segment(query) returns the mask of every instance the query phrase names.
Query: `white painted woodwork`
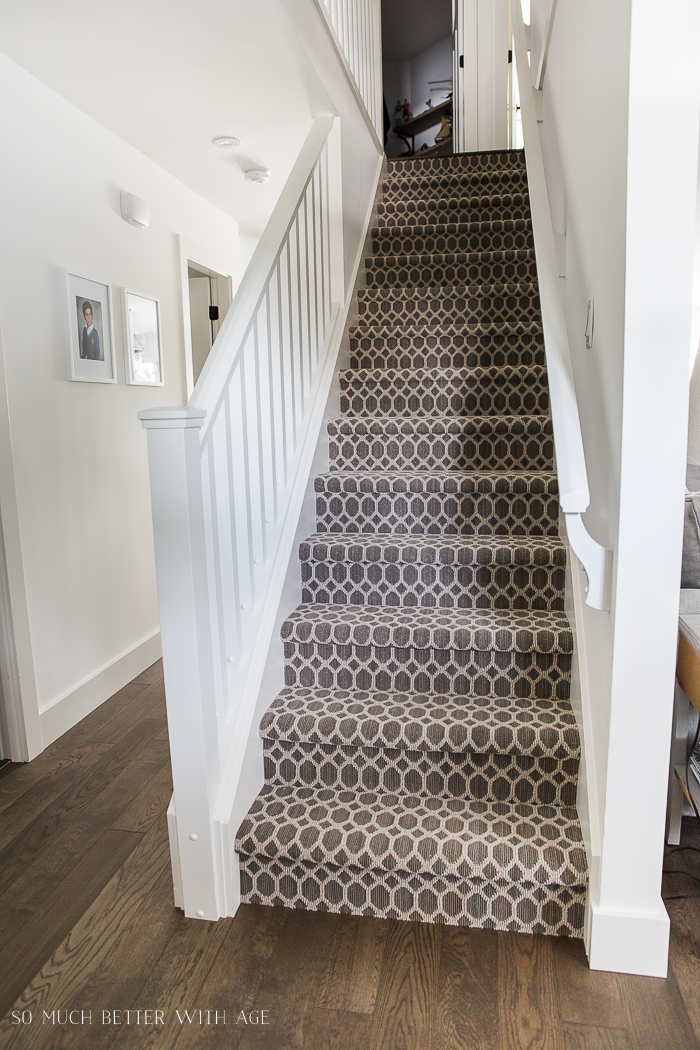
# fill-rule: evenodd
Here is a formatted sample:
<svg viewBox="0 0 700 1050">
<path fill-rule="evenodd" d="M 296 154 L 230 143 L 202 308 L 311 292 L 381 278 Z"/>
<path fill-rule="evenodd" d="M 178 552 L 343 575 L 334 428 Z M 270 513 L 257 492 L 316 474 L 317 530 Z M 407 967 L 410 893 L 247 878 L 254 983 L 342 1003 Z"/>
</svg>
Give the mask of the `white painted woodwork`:
<svg viewBox="0 0 700 1050">
<path fill-rule="evenodd" d="M 220 798 L 235 793 L 294 534 L 345 317 L 339 119 L 323 115 L 316 120 L 251 261 L 186 408 L 139 413 L 148 432 L 158 584 L 175 799 L 171 817 L 171 842 L 176 844 L 185 914 L 212 919 L 226 913 L 228 869 L 222 850 L 222 828 L 226 823 L 226 806 Z"/>
<path fill-rule="evenodd" d="M 454 91 L 454 116 L 453 129 L 456 152 L 477 151 L 506 148 L 508 135 L 508 22 L 506 5 L 498 0 L 456 0 L 453 9 L 454 41 L 453 75 Z"/>
<path fill-rule="evenodd" d="M 330 35 L 342 59 L 346 74 L 365 110 L 378 141 L 383 142 L 382 62 L 381 39 L 381 13 L 380 0 L 315 0 L 324 17 Z"/>
<path fill-rule="evenodd" d="M 537 265 L 559 488 L 559 502 L 566 519 L 568 536 L 571 547 L 586 571 L 588 582 L 586 602 L 591 608 L 602 610 L 609 609 L 612 571 L 612 552 L 603 547 L 589 535 L 581 518 L 590 502 L 589 487 L 565 313 L 559 278 L 560 266 L 552 225 L 533 88 L 530 83 L 526 36 L 520 0 L 515 0 L 511 7 L 529 191 Z"/>
<path fill-rule="evenodd" d="M 537 90 L 541 90 L 542 86 L 554 21 L 557 0 L 531 0 L 530 7 L 530 46 L 531 50 L 530 61 L 532 86 Z"/>
</svg>

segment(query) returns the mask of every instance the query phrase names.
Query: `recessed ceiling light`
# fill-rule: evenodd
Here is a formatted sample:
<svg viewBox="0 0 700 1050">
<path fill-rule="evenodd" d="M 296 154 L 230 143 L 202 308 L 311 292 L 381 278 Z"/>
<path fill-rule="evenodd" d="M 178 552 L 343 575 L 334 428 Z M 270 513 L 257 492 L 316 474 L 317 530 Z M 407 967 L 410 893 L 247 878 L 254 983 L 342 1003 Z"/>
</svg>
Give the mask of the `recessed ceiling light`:
<svg viewBox="0 0 700 1050">
<path fill-rule="evenodd" d="M 269 181 L 270 171 L 266 169 L 250 169 L 245 171 L 245 180 L 260 184 L 266 183 Z"/>
<path fill-rule="evenodd" d="M 231 136 L 222 136 L 214 139 L 213 142 L 217 147 L 223 148 L 240 145 L 240 141 L 238 138 Z"/>
</svg>

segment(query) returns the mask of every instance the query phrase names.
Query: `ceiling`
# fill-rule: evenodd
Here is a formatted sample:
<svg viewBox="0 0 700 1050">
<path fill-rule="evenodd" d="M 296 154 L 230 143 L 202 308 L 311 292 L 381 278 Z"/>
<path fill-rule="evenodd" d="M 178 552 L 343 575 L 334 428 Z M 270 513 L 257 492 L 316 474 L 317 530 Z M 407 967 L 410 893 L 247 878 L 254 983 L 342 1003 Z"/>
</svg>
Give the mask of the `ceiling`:
<svg viewBox="0 0 700 1050">
<path fill-rule="evenodd" d="M 452 32 L 452 0 L 382 0 L 382 49 L 384 61 L 398 61 L 412 58 Z"/>
<path fill-rule="evenodd" d="M 241 223 L 242 232 L 261 233 L 317 112 L 328 108 L 321 84 L 299 74 L 302 50 L 279 1 L 181 0 L 24 0 L 0 5 L 0 47 L 5 54 L 51 88 Z M 250 166 L 271 169 L 268 185 L 246 183 L 242 172 Z M 212 144 L 213 137 L 230 134 L 240 139 L 241 147 L 222 150 Z"/>
</svg>

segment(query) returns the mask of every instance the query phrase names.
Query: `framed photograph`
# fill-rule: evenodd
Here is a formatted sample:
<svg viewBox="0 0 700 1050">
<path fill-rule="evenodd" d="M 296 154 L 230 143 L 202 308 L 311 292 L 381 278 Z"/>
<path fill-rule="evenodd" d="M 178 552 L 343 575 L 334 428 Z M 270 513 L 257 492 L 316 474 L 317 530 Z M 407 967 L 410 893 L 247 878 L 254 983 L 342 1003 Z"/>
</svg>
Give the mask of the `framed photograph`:
<svg viewBox="0 0 700 1050">
<path fill-rule="evenodd" d="M 111 290 L 109 286 L 63 270 L 65 300 L 67 311 L 66 339 L 68 362 L 68 379 L 73 381 L 111 383 L 117 383 L 115 363 Z"/>
<path fill-rule="evenodd" d="M 124 288 L 122 292 L 123 308 L 126 382 L 132 385 L 164 386 L 162 359 L 160 311 L 159 300 L 141 295 Z"/>
</svg>

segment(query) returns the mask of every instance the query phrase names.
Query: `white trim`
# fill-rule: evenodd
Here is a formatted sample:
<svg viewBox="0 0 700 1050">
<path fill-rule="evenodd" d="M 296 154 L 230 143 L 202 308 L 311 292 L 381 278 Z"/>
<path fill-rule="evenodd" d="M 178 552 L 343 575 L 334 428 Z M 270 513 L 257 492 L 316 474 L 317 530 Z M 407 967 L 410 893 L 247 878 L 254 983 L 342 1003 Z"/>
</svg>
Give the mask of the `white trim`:
<svg viewBox="0 0 700 1050">
<path fill-rule="evenodd" d="M 589 948 L 589 964 L 591 969 L 661 978 L 667 977 L 670 922 L 660 898 L 657 912 L 625 912 L 621 910 L 612 911 L 601 908 L 596 902 L 590 901 L 586 920 L 585 941 Z"/>
<path fill-rule="evenodd" d="M 189 288 L 188 261 L 212 270 L 231 281 L 231 295 L 233 299 L 234 278 L 240 269 L 231 261 L 181 235 L 177 235 L 179 248 L 183 328 L 183 339 L 185 355 L 185 373 L 187 400 L 191 397 L 194 386 L 194 371 L 192 345 Z"/>
<path fill-rule="evenodd" d="M 184 910 L 184 897 L 178 837 L 177 821 L 175 805 L 175 797 L 173 793 L 167 811 L 167 821 L 173 885 L 174 906 Z"/>
<path fill-rule="evenodd" d="M 9 757 L 14 761 L 30 761 L 43 750 L 39 717 L 24 571 L 20 526 L 12 449 L 12 438 L 1 331 L 0 333 L 0 516 L 4 557 L 0 561 L 0 575 L 6 636 L 11 649 L 8 653 L 8 669 L 14 680 L 5 697 L 6 719 L 12 749 L 13 741 L 11 726 L 16 730 L 16 752 L 10 751 Z"/>
<path fill-rule="evenodd" d="M 44 749 L 74 726 L 83 718 L 162 656 L 159 630 L 114 660 L 64 695 L 57 698 L 40 710 L 39 715 Z"/>
</svg>

